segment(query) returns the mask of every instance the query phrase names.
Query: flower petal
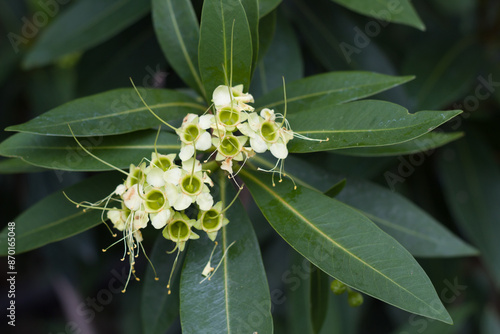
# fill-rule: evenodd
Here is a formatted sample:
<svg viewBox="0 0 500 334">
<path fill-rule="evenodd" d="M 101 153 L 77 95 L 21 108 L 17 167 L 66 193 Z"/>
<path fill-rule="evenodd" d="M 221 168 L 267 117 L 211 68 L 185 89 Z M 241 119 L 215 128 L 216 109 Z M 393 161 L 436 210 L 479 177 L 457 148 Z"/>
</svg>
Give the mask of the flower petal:
<svg viewBox="0 0 500 334">
<path fill-rule="evenodd" d="M 190 159 L 194 154 L 195 150 L 194 145 L 184 145 L 181 149 L 179 154 L 179 158 L 183 161 Z"/>
<path fill-rule="evenodd" d="M 195 144 L 196 149 L 201 151 L 205 151 L 209 149 L 212 145 L 211 134 L 205 131 L 201 135 L 198 139 Z"/>
<path fill-rule="evenodd" d="M 173 206 L 175 210 L 180 211 L 184 210 L 188 208 L 192 202 L 192 198 L 188 196 L 185 194 L 180 194 L 180 195 L 176 201 Z"/>
<path fill-rule="evenodd" d="M 210 193 L 201 193 L 201 194 L 197 196 L 196 201 L 201 211 L 207 211 L 211 209 L 213 205 L 214 201 L 212 195 L 211 197 Z"/>
<path fill-rule="evenodd" d="M 221 85 L 215 89 L 213 93 L 212 100 L 213 101 L 216 108 L 219 109 L 223 107 L 231 104 L 231 98 L 229 86 Z"/>
<path fill-rule="evenodd" d="M 154 228 L 159 229 L 160 229 L 166 225 L 171 215 L 171 211 L 169 210 L 164 210 L 156 214 L 151 214 L 151 222 Z"/>
<path fill-rule="evenodd" d="M 287 157 L 288 153 L 288 151 L 286 145 L 282 143 L 278 142 L 277 143 L 273 143 L 270 147 L 270 152 L 271 150 L 272 155 L 279 159 L 284 159 Z"/>
<path fill-rule="evenodd" d="M 163 177 L 165 181 L 174 185 L 178 185 L 182 175 L 182 170 L 179 168 L 172 168 L 164 173 Z"/>
<path fill-rule="evenodd" d="M 211 127 L 214 122 L 214 115 L 209 114 L 205 114 L 207 115 L 200 116 L 199 120 L 199 124 L 200 128 L 205 129 L 205 130 Z"/>
<path fill-rule="evenodd" d="M 151 169 L 147 175 L 147 182 L 154 187 L 161 187 L 165 184 L 165 180 L 163 178 L 164 171 L 161 169 L 156 167 Z"/>
<path fill-rule="evenodd" d="M 267 148 L 267 143 L 259 136 L 255 136 L 255 137 L 250 139 L 250 145 L 255 152 L 259 153 L 263 153 L 267 151 L 268 147 Z"/>
</svg>

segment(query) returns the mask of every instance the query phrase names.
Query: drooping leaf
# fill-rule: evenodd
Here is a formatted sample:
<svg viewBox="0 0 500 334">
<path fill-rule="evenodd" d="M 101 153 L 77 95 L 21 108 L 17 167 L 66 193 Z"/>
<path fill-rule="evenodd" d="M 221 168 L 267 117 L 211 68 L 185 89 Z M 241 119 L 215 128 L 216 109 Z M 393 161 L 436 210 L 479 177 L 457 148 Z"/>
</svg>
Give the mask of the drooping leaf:
<svg viewBox="0 0 500 334">
<path fill-rule="evenodd" d="M 462 137 L 464 132 L 454 132 L 450 133 L 438 132 L 429 132 L 415 139 L 398 144 L 374 147 L 355 148 L 339 150 L 336 153 L 354 156 L 372 157 L 383 156 L 394 156 L 414 154 L 420 152 L 427 152 L 428 154 L 432 154 L 436 148 L 447 144 Z"/>
<path fill-rule="evenodd" d="M 23 65 L 28 69 L 49 64 L 66 55 L 71 53 L 84 51 L 110 38 L 141 18 L 150 10 L 150 1 L 144 0 L 86 0 L 77 2 L 68 9 L 56 17 L 50 26 L 43 30 L 35 44 L 25 57 Z"/>
<path fill-rule="evenodd" d="M 442 180 L 448 206 L 456 222 L 459 226 L 480 250 L 482 259 L 493 275 L 496 283 L 500 287 L 500 244 L 497 239 L 500 232 L 500 225 L 496 223 L 500 220 L 500 212 L 498 208 L 498 198 L 500 198 L 500 172 L 495 154 L 483 139 L 470 130 L 465 138 L 451 145 L 440 156 L 438 162 L 439 173 Z"/>
<path fill-rule="evenodd" d="M 169 254 L 166 252 L 172 248 L 172 244 L 164 238 L 160 232 L 156 240 L 151 254 L 150 259 L 156 270 L 156 275 L 152 268 L 148 267 L 143 287 L 141 301 L 141 314 L 143 329 L 145 334 L 163 334 L 177 318 L 179 314 L 179 291 L 180 271 L 184 254 L 180 255 L 177 266 L 171 281 L 170 293 L 166 286 L 175 258 L 175 254 Z"/>
<path fill-rule="evenodd" d="M 120 134 L 145 129 L 162 124 L 159 120 L 148 111 L 133 88 L 118 89 L 74 100 L 49 111 L 25 123 L 8 127 L 6 131 L 18 131 L 46 135 L 71 136 L 69 125 L 76 136 L 95 136 Z M 142 96 L 150 108 L 160 117 L 167 122 L 181 119 L 188 113 L 200 113 L 206 110 L 206 107 L 187 95 L 175 91 L 163 89 L 139 89 Z"/>
<path fill-rule="evenodd" d="M 220 0 L 206 0 L 203 4 L 200 32 L 199 53 L 199 65 L 202 81 L 209 101 L 212 97 L 212 93 L 217 86 L 227 83 L 224 72 L 225 69 L 229 81 L 231 81 L 231 69 L 233 86 L 243 84 L 245 92 L 248 89 L 251 77 L 253 53 L 251 32 L 245 11 L 240 1 Z"/>
<path fill-rule="evenodd" d="M 169 63 L 180 77 L 191 87 L 199 92 L 202 96 L 206 96 L 201 80 L 198 65 L 199 24 L 190 0 L 177 1 L 169 0 L 153 0 L 152 5 L 153 22 L 158 40 Z"/>
<path fill-rule="evenodd" d="M 261 18 L 267 15 L 279 5 L 282 1 L 283 0 L 259 0 L 259 17 Z"/>
<path fill-rule="evenodd" d="M 300 153 L 322 151 L 344 148 L 379 146 L 402 143 L 421 136 L 431 131 L 435 128 L 461 113 L 461 110 L 437 111 L 420 111 L 411 115 L 404 107 L 387 102 L 371 100 L 357 101 L 345 104 L 311 110 L 293 114 L 287 117 L 294 132 L 311 138 L 324 140 L 320 142 L 296 138 L 288 143 L 289 152 Z"/>
<path fill-rule="evenodd" d="M 413 76 L 398 77 L 366 72 L 348 71 L 350 72 L 333 72 L 322 74 L 312 76 L 292 82 L 287 83 L 286 88 L 288 113 L 290 114 L 306 110 L 310 110 L 315 108 L 335 105 L 364 98 L 405 83 L 413 79 Z M 279 87 L 257 100 L 255 105 L 257 109 L 266 107 L 272 109 L 278 108 L 280 110 L 284 110 L 284 103 L 283 88 Z"/>
<path fill-rule="evenodd" d="M 331 0 L 352 10 L 361 14 L 376 18 L 377 19 L 395 23 L 399 23 L 414 27 L 421 30 L 425 30 L 425 26 L 413 7 L 410 0 L 398 0 L 400 1 L 382 0 L 375 1 L 369 0 Z"/>
<path fill-rule="evenodd" d="M 278 15 L 275 34 L 269 50 L 259 62 L 252 82 L 251 92 L 253 96 L 257 98 L 262 95 L 266 94 L 273 89 L 280 87 L 283 89 L 283 78 L 288 82 L 292 82 L 303 77 L 303 63 L 300 49 L 298 41 L 292 28 L 282 15 Z"/>
<path fill-rule="evenodd" d="M 0 162 L 0 174 L 9 174 L 28 173 L 44 171 L 44 169 L 32 165 L 28 163 L 21 159 L 2 159 Z M 1 148 L 1 143 L 0 146 Z"/>
<path fill-rule="evenodd" d="M 224 252 L 226 255 L 219 268 L 211 278 L 200 283 L 203 279 L 202 273 L 208 261 L 214 245 L 203 231 L 199 231 L 201 238 L 190 243 L 181 277 L 180 297 L 181 301 L 181 320 L 183 332 L 187 334 L 196 333 L 273 333 L 269 290 L 257 240 L 251 224 L 242 205 L 237 200 L 227 212 L 229 223 L 219 231 L 217 238 L 218 243 L 211 261 L 211 266 L 215 268 L 220 261 Z M 220 173 L 220 194 L 225 207 L 229 204 L 235 194 L 226 176 Z"/>
<path fill-rule="evenodd" d="M 407 199 L 395 192 L 362 179 L 348 178 L 342 189 L 335 198 L 357 210 L 393 237 L 414 256 L 425 257 L 451 257 L 475 255 L 478 251 L 454 235 L 433 218 Z M 326 173 L 324 169 L 291 156 L 287 158 L 285 171 L 297 184 L 324 192 L 331 197 L 330 191 L 342 184 L 342 176 Z M 253 161 L 258 160 L 258 164 L 266 169 L 272 168 L 275 163 L 254 156 Z"/>
<path fill-rule="evenodd" d="M 0 155 L 20 158 L 33 165 L 51 169 L 78 171 L 98 171 L 111 170 L 112 168 L 91 156 L 81 149 L 73 138 L 35 135 L 27 133 L 19 133 L 12 136 L 0 144 Z M 131 163 L 138 165 L 145 158 L 149 159 L 154 150 L 157 131 L 151 130 L 145 130 L 130 134 L 114 136 L 99 136 L 82 138 L 78 139 L 83 146 L 94 155 L 118 168 L 128 168 Z M 177 153 L 181 147 L 176 135 L 166 132 L 161 132 L 156 146 L 159 153 Z"/>
<path fill-rule="evenodd" d="M 43 199 L 14 219 L 16 226 L 15 230 L 16 238 L 16 255 L 45 245 L 54 242 L 65 239 L 82 232 L 101 223 L 102 210 L 97 210 L 77 208 L 65 197 L 60 190 Z M 89 201 L 94 202 L 103 198 L 110 194 L 122 180 L 121 174 L 115 173 L 105 173 L 85 180 L 65 190 L 66 194 L 75 201 Z M 7 255 L 7 237 L 8 231 L 5 227 L 0 234 L 0 255 Z"/>
<path fill-rule="evenodd" d="M 423 270 L 411 255 L 398 243 L 359 212 L 337 201 L 306 187 L 300 187 L 294 190 L 290 182 L 284 182 L 272 187 L 270 177 L 244 170 L 241 174 L 255 201 L 274 229 L 295 249 L 322 270 L 346 284 L 360 291 L 404 310 L 448 323 L 453 322 L 441 302 L 431 282 Z"/>
</svg>

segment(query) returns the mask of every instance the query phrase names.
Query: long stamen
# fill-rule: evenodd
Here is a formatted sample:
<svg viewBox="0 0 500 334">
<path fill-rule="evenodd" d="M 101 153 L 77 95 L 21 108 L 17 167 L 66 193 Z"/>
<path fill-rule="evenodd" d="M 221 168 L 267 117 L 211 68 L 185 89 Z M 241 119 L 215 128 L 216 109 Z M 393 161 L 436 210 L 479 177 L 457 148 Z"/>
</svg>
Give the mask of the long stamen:
<svg viewBox="0 0 500 334">
<path fill-rule="evenodd" d="M 220 266 L 222 262 L 225 258 L 228 251 L 235 243 L 237 241 L 233 241 L 226 249 L 217 266 L 212 272 L 211 274 L 204 279 L 201 283 L 205 280 L 207 279 L 210 280 L 212 276 L 213 277 Z"/>
<path fill-rule="evenodd" d="M 142 96 L 136 87 L 131 77 L 130 79 L 132 85 L 142 102 L 149 111 L 159 120 L 164 124 L 166 125 L 175 131 L 177 129 L 165 121 L 161 118 L 147 105 Z"/>
<path fill-rule="evenodd" d="M 79 141 L 75 136 L 72 129 L 70 125 L 68 123 L 68 126 L 72 135 L 72 136 L 82 150 L 97 160 L 110 167 L 128 176 L 130 174 L 126 172 L 107 162 L 99 158 L 86 149 Z"/>
<path fill-rule="evenodd" d="M 239 189 L 237 193 L 233 199 L 230 203 L 230 204 L 225 207 L 216 217 L 225 212 L 234 204 L 242 190 L 243 190 L 243 186 L 240 188 Z"/>
<path fill-rule="evenodd" d="M 154 266 L 152 262 L 148 256 L 145 250 L 143 245 L 142 244 L 141 242 L 140 245 L 143 251 L 144 255 L 148 261 L 152 268 L 154 272 L 155 278 L 154 278 L 157 282 L 159 279 L 159 278 L 156 271 Z"/>
<path fill-rule="evenodd" d="M 210 274 L 214 269 L 215 268 L 211 267 L 211 261 L 216 248 L 219 242 L 215 241 L 215 244 L 213 248 L 208 261 L 202 273 L 202 275 L 206 278 L 199 282 L 200 285 L 205 279 L 207 279 Z"/>
<path fill-rule="evenodd" d="M 173 274 L 175 270 L 178 259 L 180 252 L 180 248 L 178 248 L 176 257 L 174 261 L 172 269 L 170 274 L 169 279 L 167 284 L 168 294 L 172 294 L 171 293 L 170 285 Z M 180 231 L 179 234 L 180 236 Z"/>
<path fill-rule="evenodd" d="M 195 168 L 196 162 L 196 148 L 195 146 L 194 151 L 193 164 L 191 172 L 190 180 L 189 185 L 193 184 L 192 183 L 192 182 L 194 175 Z"/>
<path fill-rule="evenodd" d="M 285 79 L 283 75 L 282 79 L 283 81 L 284 99 L 284 105 L 285 109 L 282 121 L 279 128 L 282 128 L 286 118 L 287 112 L 287 101 L 286 90 Z"/>
</svg>

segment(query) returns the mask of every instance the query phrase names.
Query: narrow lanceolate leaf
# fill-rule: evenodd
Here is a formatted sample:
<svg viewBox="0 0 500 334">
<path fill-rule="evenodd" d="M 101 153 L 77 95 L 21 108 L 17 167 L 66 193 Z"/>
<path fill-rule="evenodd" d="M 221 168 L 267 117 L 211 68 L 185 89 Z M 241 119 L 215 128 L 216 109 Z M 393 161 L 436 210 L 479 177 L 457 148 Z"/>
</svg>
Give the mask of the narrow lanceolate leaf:
<svg viewBox="0 0 500 334">
<path fill-rule="evenodd" d="M 190 0 L 185 0 L 178 1 L 170 0 L 153 0 L 152 5 L 152 11 L 154 27 L 161 47 L 169 63 L 174 69 L 177 74 L 192 88 L 196 90 L 204 97 L 205 93 L 201 80 L 199 72 L 198 61 L 199 24 Z"/>
<path fill-rule="evenodd" d="M 333 72 L 312 76 L 292 82 L 287 82 L 286 86 L 287 100 L 287 106 L 289 114 L 311 109 L 339 104 L 364 98 L 400 85 L 413 79 L 413 76 L 409 76 L 399 77 L 379 74 L 370 72 L 354 71 L 347 72 Z M 256 101 L 256 108 L 261 108 L 266 107 L 272 109 L 277 109 L 283 112 L 285 103 L 283 93 L 283 88 L 279 87 Z"/>
<path fill-rule="evenodd" d="M 331 150 L 343 148 L 379 146 L 402 143 L 421 136 L 431 131 L 435 128 L 461 113 L 461 110 L 439 111 L 420 111 L 411 115 L 404 107 L 387 102 L 371 100 L 366 100 L 312 110 L 293 114 L 288 117 L 292 130 L 297 133 L 311 138 L 324 140 L 321 142 L 294 138 L 288 145 L 289 152 L 300 153 Z"/>
<path fill-rule="evenodd" d="M 46 65 L 52 63 L 62 56 L 76 52 L 80 52 L 107 40 L 147 14 L 150 8 L 150 1 L 144 0 L 88 0 L 75 3 L 72 7 L 58 15 L 52 24 L 42 31 L 39 38 L 24 60 L 24 67 L 31 68 Z"/>
<path fill-rule="evenodd" d="M 256 67 L 258 59 L 260 46 L 259 45 L 259 0 L 239 0 L 244 8 L 248 22 L 249 27 L 251 36 L 252 46 L 252 66 L 251 73 L 250 77 L 252 77 Z"/>
<path fill-rule="evenodd" d="M 211 266 L 215 268 L 220 261 L 221 265 L 211 278 L 200 283 L 204 279 L 202 272 L 209 259 L 214 243 L 207 237 L 203 231 L 199 231 L 200 239 L 190 243 L 181 277 L 180 297 L 181 301 L 181 321 L 183 333 L 188 334 L 205 333 L 209 334 L 234 333 L 273 333 L 270 295 L 258 243 L 251 224 L 242 205 L 237 200 L 227 212 L 229 224 L 222 228 L 216 239 L 218 243 L 211 261 Z M 230 203 L 235 193 L 224 175 L 221 174 L 221 196 L 225 207 Z M 220 260 L 225 252 L 225 258 Z"/>
<path fill-rule="evenodd" d="M 211 100 L 211 95 L 214 89 L 219 85 L 225 84 L 226 78 L 224 71 L 227 73 L 227 80 L 232 82 L 233 85 L 243 84 L 245 92 L 248 89 L 251 75 L 253 54 L 252 47 L 252 39 L 248 20 L 244 9 L 240 1 L 226 0 L 206 0 L 203 5 L 200 33 L 199 54 L 199 66 L 204 87 L 207 94 L 207 98 Z"/>
<path fill-rule="evenodd" d="M 286 161 L 286 172 L 288 176 L 292 177 L 297 184 L 324 192 L 330 197 L 339 196 L 335 198 L 349 205 L 361 213 L 398 241 L 402 245 L 414 256 L 427 257 L 452 257 L 474 255 L 478 251 L 454 235 L 438 222 L 410 201 L 397 193 L 364 180 L 350 178 L 342 184 L 341 177 L 333 175 L 315 165 L 289 155 Z M 251 160 L 266 169 L 272 168 L 276 163 L 255 157 Z"/>
<path fill-rule="evenodd" d="M 182 264 L 183 254 L 180 255 L 177 265 L 177 269 L 172 277 L 170 293 L 166 286 L 168 282 L 169 277 L 175 258 L 175 254 L 166 253 L 173 248 L 172 243 L 166 240 L 160 232 L 154 244 L 152 252 L 149 256 L 156 272 L 151 267 L 148 267 L 143 285 L 141 301 L 141 313 L 143 329 L 145 334 L 163 334 L 177 318 L 179 314 L 179 292 L 180 270 Z"/>
<path fill-rule="evenodd" d="M 430 215 L 402 196 L 388 189 L 364 180 L 349 179 L 343 191 L 335 198 L 359 210 L 383 230 L 395 238 L 413 255 L 417 257 L 449 257 L 477 255 L 478 251 L 452 234 Z"/>
<path fill-rule="evenodd" d="M 254 172 L 241 171 L 241 174 L 255 201 L 274 229 L 295 249 L 323 271 L 358 290 L 404 310 L 448 323 L 453 322 L 441 302 L 427 275 L 411 255 L 395 240 L 385 233 L 359 212 L 342 203 L 306 187 L 300 187 L 295 190 L 290 182 L 278 183 L 275 188 L 271 186 L 271 178 Z"/>
<path fill-rule="evenodd" d="M 382 146 L 346 149 L 337 151 L 337 153 L 354 156 L 372 157 L 385 156 L 392 156 L 407 155 L 422 152 L 426 152 L 426 154 L 432 154 L 436 148 L 447 144 L 462 137 L 464 132 L 454 132 L 450 133 L 436 132 L 430 132 L 412 140 L 398 144 Z"/>
<path fill-rule="evenodd" d="M 89 209 L 85 211 L 81 208 L 77 209 L 74 204 L 70 203 L 60 190 L 46 197 L 14 219 L 16 223 L 16 253 L 22 253 L 45 245 L 53 242 L 65 239 L 82 232 L 99 224 L 102 222 L 101 218 L 102 210 L 93 210 Z M 75 201 L 96 201 L 105 197 L 111 193 L 121 181 L 122 175 L 117 173 L 111 174 L 108 173 L 99 175 L 83 181 L 65 190 L 66 194 Z M 8 230 L 4 229 L 0 234 L 0 255 L 7 255 L 7 238 Z"/>
<path fill-rule="evenodd" d="M 82 150 L 74 138 L 45 136 L 22 133 L 17 133 L 0 144 L 0 155 L 20 158 L 30 164 L 41 167 L 53 169 L 75 171 L 98 171 L 109 170 L 113 168 L 93 157 L 86 152 Z M 128 168 L 131 163 L 138 164 L 145 158 L 150 158 L 155 149 L 155 140 L 157 131 L 151 130 L 145 130 L 130 134 L 115 136 L 80 137 L 78 141 L 89 151 L 100 159 L 118 168 Z M 171 133 L 161 132 L 156 147 L 159 153 L 177 153 L 181 147 L 177 136 Z"/>
<path fill-rule="evenodd" d="M 30 164 L 20 159 L 2 159 L 0 162 L 0 174 L 9 174 L 28 173 L 39 172 L 44 170 L 44 169 Z M 1 148 L 1 143 L 0 146 Z"/>
<path fill-rule="evenodd" d="M 421 30 L 425 30 L 425 26 L 413 7 L 410 0 L 398 0 L 400 1 L 384 0 L 373 1 L 371 0 L 331 0 L 352 10 L 361 14 L 385 21 L 403 24 L 414 27 Z"/>
<path fill-rule="evenodd" d="M 498 200 L 500 196 L 500 172 L 495 153 L 482 138 L 469 131 L 465 139 L 451 145 L 448 149 L 443 151 L 439 159 L 438 164 L 440 175 L 443 182 L 447 203 L 457 223 L 461 228 L 480 250 L 485 263 L 493 275 L 498 286 L 500 286 L 500 244 L 497 239 L 500 234 L 500 225 L 496 222 L 500 221 L 500 212 L 498 208 Z"/>
<path fill-rule="evenodd" d="M 271 12 L 273 10 L 280 4 L 282 0 L 260 0 L 258 1 L 259 5 L 259 17 L 261 18 L 265 16 Z"/>
<path fill-rule="evenodd" d="M 94 136 L 120 134 L 145 129 L 162 124 L 144 105 L 133 88 L 118 89 L 74 100 L 49 111 L 23 124 L 7 127 L 7 131 L 17 131 L 46 135 L 67 136 L 72 136 L 68 123 L 76 136 Z M 163 89 L 139 89 L 142 96 L 150 108 L 161 118 L 166 121 L 181 120 L 187 113 L 201 113 L 207 109 L 191 97 L 175 91 Z"/>
</svg>

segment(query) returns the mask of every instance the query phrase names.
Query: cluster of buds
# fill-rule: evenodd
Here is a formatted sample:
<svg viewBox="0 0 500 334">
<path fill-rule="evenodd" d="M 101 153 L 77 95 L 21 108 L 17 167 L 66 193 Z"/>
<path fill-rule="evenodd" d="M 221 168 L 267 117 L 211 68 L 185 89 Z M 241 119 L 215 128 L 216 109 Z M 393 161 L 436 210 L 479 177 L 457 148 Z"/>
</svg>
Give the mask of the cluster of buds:
<svg viewBox="0 0 500 334">
<path fill-rule="evenodd" d="M 175 131 L 181 142 L 181 148 L 178 155 L 180 162 L 176 162 L 176 154 L 161 155 L 155 150 L 149 159 L 145 159 L 137 166 L 131 165 L 128 173 L 113 166 L 99 159 L 80 145 L 87 153 L 127 175 L 125 181 L 116 187 L 115 191 L 102 201 L 98 202 L 98 206 L 106 202 L 107 217 L 112 223 L 114 228 L 122 232 L 125 246 L 125 255 L 123 259 L 128 255 L 130 263 L 129 279 L 135 272 L 134 267 L 135 259 L 143 249 L 141 230 L 147 227 L 149 222 L 156 229 L 162 229 L 163 237 L 176 243 L 173 251 L 177 250 L 177 255 L 184 250 L 188 240 L 199 238 L 200 231 L 204 231 L 211 240 L 215 241 L 219 230 L 229 222 L 224 213 L 234 201 L 224 209 L 222 201 L 215 204 L 210 189 L 214 185 L 208 174 L 211 170 L 204 170 L 202 164 L 196 157 L 202 152 L 211 152 L 205 163 L 215 154 L 215 161 L 220 162 L 220 168 L 228 172 L 230 178 L 234 178 L 246 161 L 257 153 L 269 152 L 279 160 L 269 172 L 282 174 L 284 160 L 288 155 L 287 144 L 295 135 L 286 119 L 286 106 L 284 114 L 276 113 L 270 109 L 264 108 L 258 114 L 250 104 L 254 102 L 253 96 L 248 93 L 243 93 L 243 84 L 233 87 L 221 85 L 214 90 L 211 108 L 203 115 L 187 114 L 179 128 L 175 128 L 163 120 L 148 107 L 137 89 L 137 93 L 149 111 L 163 123 Z M 195 207 L 188 212 L 197 212 L 196 218 L 189 217 L 186 210 L 191 207 Z M 242 163 L 235 174 L 233 161 Z M 110 202 L 119 203 L 119 207 L 107 207 Z M 205 268 L 204 274 L 214 268 Z M 207 113 L 213 107 L 213 113 Z M 85 206 L 95 208 L 96 205 Z"/>
</svg>

